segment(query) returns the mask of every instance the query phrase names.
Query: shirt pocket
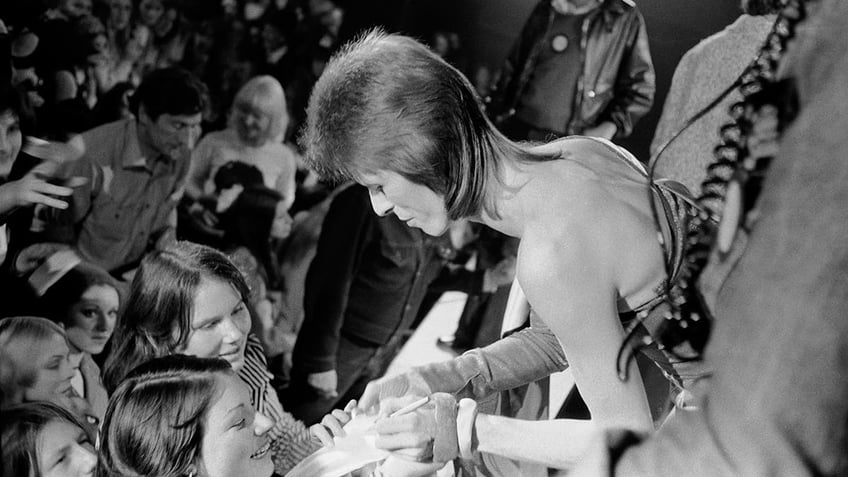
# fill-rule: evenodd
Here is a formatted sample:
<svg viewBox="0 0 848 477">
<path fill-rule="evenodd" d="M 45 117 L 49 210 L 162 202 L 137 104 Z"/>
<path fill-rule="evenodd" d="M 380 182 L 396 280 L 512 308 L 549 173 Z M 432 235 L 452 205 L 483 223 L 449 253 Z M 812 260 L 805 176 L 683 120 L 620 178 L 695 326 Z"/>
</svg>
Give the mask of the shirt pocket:
<svg viewBox="0 0 848 477">
<path fill-rule="evenodd" d="M 112 242 L 117 242 L 130 233 L 129 224 L 137 215 L 131 203 L 123 204 L 113 196 L 109 195 L 104 196 L 100 195 L 92 205 L 90 213 L 91 215 L 87 221 L 91 234 L 105 241 Z"/>
</svg>

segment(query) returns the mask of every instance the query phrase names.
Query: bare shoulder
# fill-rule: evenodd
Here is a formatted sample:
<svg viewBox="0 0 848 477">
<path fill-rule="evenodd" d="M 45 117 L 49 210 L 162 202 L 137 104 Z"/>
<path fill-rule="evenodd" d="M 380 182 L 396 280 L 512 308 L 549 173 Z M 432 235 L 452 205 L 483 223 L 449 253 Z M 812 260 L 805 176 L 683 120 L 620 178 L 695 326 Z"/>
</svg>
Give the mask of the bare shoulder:
<svg viewBox="0 0 848 477">
<path fill-rule="evenodd" d="M 571 220 L 564 223 L 554 223 L 529 231 L 522 239 L 519 249 L 517 274 L 523 286 L 547 288 L 553 286 L 560 288 L 575 283 L 572 277 L 590 274 L 596 278 L 607 274 L 603 270 L 609 268 L 606 264 L 606 234 L 598 234 L 591 223 L 583 223 L 578 225 L 576 216 L 571 216 Z"/>
</svg>

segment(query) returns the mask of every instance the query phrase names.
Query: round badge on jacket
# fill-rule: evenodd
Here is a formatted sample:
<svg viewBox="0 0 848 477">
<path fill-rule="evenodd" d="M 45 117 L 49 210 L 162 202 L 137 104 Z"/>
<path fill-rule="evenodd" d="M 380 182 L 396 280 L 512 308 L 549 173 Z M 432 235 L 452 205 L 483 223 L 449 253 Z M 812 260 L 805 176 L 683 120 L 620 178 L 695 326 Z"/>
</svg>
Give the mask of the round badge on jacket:
<svg viewBox="0 0 848 477">
<path fill-rule="evenodd" d="M 568 39 L 565 35 L 559 34 L 554 36 L 551 42 L 552 49 L 557 53 L 562 52 L 567 48 L 569 43 Z"/>
</svg>

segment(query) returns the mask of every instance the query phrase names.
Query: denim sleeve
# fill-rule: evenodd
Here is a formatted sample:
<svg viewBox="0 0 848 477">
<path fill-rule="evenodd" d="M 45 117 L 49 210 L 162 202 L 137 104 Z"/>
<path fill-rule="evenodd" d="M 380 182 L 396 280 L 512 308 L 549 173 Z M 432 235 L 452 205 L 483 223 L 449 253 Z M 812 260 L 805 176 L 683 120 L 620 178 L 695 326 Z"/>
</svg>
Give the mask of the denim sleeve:
<svg viewBox="0 0 848 477">
<path fill-rule="evenodd" d="M 544 323 L 537 319 L 535 313 L 531 313 L 531 326 L 508 336 L 484 348 L 471 350 L 452 360 L 436 363 L 414 368 L 413 372 L 421 376 L 433 392 L 451 392 L 463 397 L 481 399 L 494 393 L 530 383 L 566 368 L 567 362 L 561 346 L 557 338 Z"/>
</svg>

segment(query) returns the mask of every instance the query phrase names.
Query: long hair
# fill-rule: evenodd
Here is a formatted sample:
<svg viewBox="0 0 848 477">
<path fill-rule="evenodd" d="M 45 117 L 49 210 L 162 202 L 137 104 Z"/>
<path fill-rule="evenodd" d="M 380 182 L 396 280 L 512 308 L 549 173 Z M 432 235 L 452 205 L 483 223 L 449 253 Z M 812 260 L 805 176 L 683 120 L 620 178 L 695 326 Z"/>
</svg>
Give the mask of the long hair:
<svg viewBox="0 0 848 477">
<path fill-rule="evenodd" d="M 184 476 L 190 475 L 198 466 L 208 410 L 221 394 L 218 384 L 219 375 L 234 373 L 227 362 L 217 358 L 200 358 L 182 355 L 171 355 L 146 362 L 129 373 L 111 397 L 101 431 L 100 456 L 97 473 L 99 477 Z"/>
<path fill-rule="evenodd" d="M 0 411 L 0 440 L 2 452 L 2 476 L 35 477 L 42 475 L 38 463 L 37 451 L 39 438 L 42 431 L 49 423 L 56 421 L 62 421 L 80 428 L 85 429 L 78 419 L 65 409 L 55 404 L 48 402 L 34 402 L 15 405 Z"/>
<path fill-rule="evenodd" d="M 284 90 L 278 80 L 268 75 L 262 75 L 251 78 L 238 90 L 233 101 L 232 108 L 248 106 L 254 108 L 258 107 L 269 116 L 270 124 L 267 133 L 266 141 L 282 141 L 289 124 L 289 118 Z M 232 110 L 227 124 L 232 128 L 234 115 Z"/>
<path fill-rule="evenodd" d="M 17 356 L 12 353 L 13 343 L 19 344 L 23 342 L 35 343 L 52 337 L 56 335 L 66 339 L 65 331 L 57 324 L 45 318 L 26 316 L 3 318 L 0 322 L 0 407 L 19 402 L 24 389 L 33 385 L 36 375 L 36 371 L 29 356 Z"/>
<path fill-rule="evenodd" d="M 224 254 L 212 248 L 189 242 L 181 241 L 163 250 L 152 252 L 144 258 L 132 282 L 126 306 L 117 323 L 113 336 L 112 347 L 105 363 L 103 376 L 104 385 L 109 392 L 113 392 L 130 370 L 150 359 L 172 354 L 187 341 L 190 334 L 194 299 L 203 278 L 220 280 L 233 285 L 244 300 L 248 301 L 249 291 L 242 275 Z"/>
<path fill-rule="evenodd" d="M 489 181 L 500 180 L 500 163 L 505 156 L 526 160 L 541 160 L 543 156 L 534 155 L 508 140 L 488 121 L 474 87 L 461 73 L 422 44 L 409 37 L 374 30 L 342 48 L 331 60 L 314 88 L 309 102 L 307 122 L 300 139 L 309 165 L 325 178 L 338 181 L 357 178 L 364 172 L 390 170 L 413 182 L 427 187 L 444 198 L 448 215 L 452 220 L 478 215 L 484 210 L 497 218 L 491 199 L 485 196 Z"/>
<path fill-rule="evenodd" d="M 72 306 L 79 302 L 83 294 L 90 288 L 96 286 L 106 286 L 114 289 L 120 295 L 120 289 L 116 280 L 103 269 L 95 265 L 84 262 L 77 265 L 66 273 L 55 283 L 38 299 L 40 315 L 65 326 L 69 326 L 69 312 Z"/>
</svg>

